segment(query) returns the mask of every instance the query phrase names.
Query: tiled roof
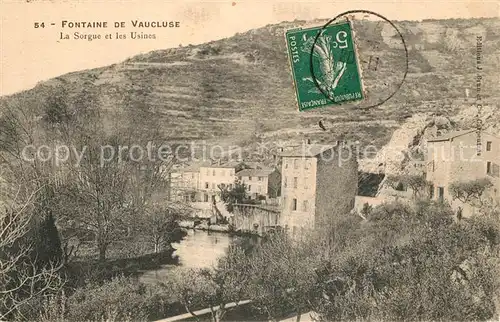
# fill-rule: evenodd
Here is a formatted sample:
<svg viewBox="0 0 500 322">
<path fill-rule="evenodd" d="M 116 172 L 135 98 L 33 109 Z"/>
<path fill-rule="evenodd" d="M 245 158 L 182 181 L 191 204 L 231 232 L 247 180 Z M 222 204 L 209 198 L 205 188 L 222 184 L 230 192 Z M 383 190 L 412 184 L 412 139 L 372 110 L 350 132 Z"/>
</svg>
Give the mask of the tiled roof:
<svg viewBox="0 0 500 322">
<path fill-rule="evenodd" d="M 280 152 L 278 155 L 282 157 L 303 157 L 301 156 L 309 157 L 313 157 L 318 155 L 322 153 L 335 147 L 337 145 L 330 145 L 310 144 L 305 144 L 292 148 L 291 150 L 287 151 Z"/>
<path fill-rule="evenodd" d="M 211 164 L 205 165 L 202 167 L 214 168 L 235 168 L 239 166 L 243 162 L 230 162 L 226 163 L 220 164 L 215 164 L 209 165 Z"/>
<path fill-rule="evenodd" d="M 190 165 L 181 169 L 182 172 L 198 172 L 200 168 L 200 167 L 209 166 L 210 166 L 210 163 L 206 162 L 196 162 L 198 163 L 193 163 Z"/>
<path fill-rule="evenodd" d="M 256 176 L 254 177 L 263 176 L 267 176 L 274 172 L 276 170 L 272 169 L 245 169 L 240 171 L 235 175 L 240 176 Z"/>
<path fill-rule="evenodd" d="M 429 142 L 433 142 L 446 141 L 450 140 L 462 135 L 471 133 L 477 131 L 474 129 L 472 130 L 467 130 L 453 131 L 437 137 L 428 139 L 427 141 Z"/>
</svg>

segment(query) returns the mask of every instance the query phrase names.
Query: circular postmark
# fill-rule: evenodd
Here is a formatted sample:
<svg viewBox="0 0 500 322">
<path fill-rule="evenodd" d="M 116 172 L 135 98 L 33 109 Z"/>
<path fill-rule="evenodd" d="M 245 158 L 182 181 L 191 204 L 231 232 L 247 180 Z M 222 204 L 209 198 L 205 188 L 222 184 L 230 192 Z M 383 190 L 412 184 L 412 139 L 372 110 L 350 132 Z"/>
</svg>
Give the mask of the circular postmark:
<svg viewBox="0 0 500 322">
<path fill-rule="evenodd" d="M 362 82 L 363 100 L 348 102 L 360 109 L 366 109 L 379 106 L 391 99 L 402 86 L 408 73 L 408 51 L 402 34 L 393 22 L 378 13 L 366 10 L 349 10 L 338 15 L 326 23 L 319 31 L 315 37 L 311 48 L 309 60 L 311 77 L 316 87 L 329 101 L 335 104 L 338 100 L 335 93 L 338 93 L 337 86 L 348 86 L 349 80 L 358 77 Z M 342 39 L 343 34 L 331 35 L 326 35 L 330 26 L 347 21 L 351 24 L 354 47 L 345 50 L 337 57 L 328 57 L 328 67 L 324 59 L 318 55 L 325 46 L 338 46 Z M 351 72 L 343 72 L 346 66 L 350 68 Z M 336 82 L 327 82 L 337 76 Z M 329 73 L 335 75 L 330 77 Z"/>
</svg>

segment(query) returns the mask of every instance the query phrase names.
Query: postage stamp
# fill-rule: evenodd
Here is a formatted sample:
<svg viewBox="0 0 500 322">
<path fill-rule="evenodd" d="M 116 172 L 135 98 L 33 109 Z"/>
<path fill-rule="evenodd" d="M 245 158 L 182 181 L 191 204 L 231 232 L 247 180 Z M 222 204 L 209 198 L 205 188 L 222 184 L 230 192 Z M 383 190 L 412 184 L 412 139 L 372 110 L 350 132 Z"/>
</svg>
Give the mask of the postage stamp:
<svg viewBox="0 0 500 322">
<path fill-rule="evenodd" d="M 310 28 L 288 30 L 285 35 L 297 100 L 300 111 L 331 105 L 336 105 L 347 102 L 362 100 L 364 97 L 363 86 L 360 67 L 358 62 L 352 27 L 350 21 L 344 21 L 338 23 Z"/>
</svg>

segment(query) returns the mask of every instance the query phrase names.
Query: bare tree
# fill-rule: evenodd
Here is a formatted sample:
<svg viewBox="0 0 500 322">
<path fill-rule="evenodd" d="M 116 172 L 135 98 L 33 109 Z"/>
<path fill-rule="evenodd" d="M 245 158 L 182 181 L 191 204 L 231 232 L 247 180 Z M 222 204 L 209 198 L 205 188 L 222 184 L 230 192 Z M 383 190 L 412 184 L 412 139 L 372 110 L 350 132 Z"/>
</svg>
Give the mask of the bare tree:
<svg viewBox="0 0 500 322">
<path fill-rule="evenodd" d="M 186 234 L 180 227 L 178 224 L 178 220 L 183 216 L 187 214 L 187 209 L 170 206 L 164 207 L 156 205 L 149 208 L 144 213 L 138 226 L 141 231 L 147 238 L 149 242 L 153 247 L 154 253 L 158 253 L 168 246 L 172 243 L 181 241 Z"/>
<path fill-rule="evenodd" d="M 468 181 L 462 181 L 452 182 L 449 187 L 449 191 L 453 199 L 457 199 L 465 203 L 470 204 L 474 206 L 482 206 L 484 202 L 483 197 L 485 191 L 493 185 L 491 181 L 487 178 L 482 178 Z"/>
<path fill-rule="evenodd" d="M 425 190 L 423 189 L 429 185 L 429 184 L 423 175 L 401 174 L 403 175 L 389 175 L 387 178 L 387 182 L 393 189 L 398 190 L 401 188 L 409 187 L 412 190 L 413 198 L 415 198 Z"/>
<path fill-rule="evenodd" d="M 29 233 L 33 217 L 33 210 L 34 198 L 39 191 L 35 191 L 30 195 L 28 199 L 22 202 L 16 198 L 10 202 L 0 214 L 0 319 L 6 319 L 12 317 L 13 314 L 21 314 L 19 311 L 20 307 L 28 303 L 32 300 L 41 295 L 58 292 L 62 287 L 64 282 L 61 276 L 58 272 L 62 267 L 62 263 L 51 262 L 41 267 L 37 264 L 36 259 L 30 258 L 34 245 L 29 243 L 26 238 Z"/>
</svg>

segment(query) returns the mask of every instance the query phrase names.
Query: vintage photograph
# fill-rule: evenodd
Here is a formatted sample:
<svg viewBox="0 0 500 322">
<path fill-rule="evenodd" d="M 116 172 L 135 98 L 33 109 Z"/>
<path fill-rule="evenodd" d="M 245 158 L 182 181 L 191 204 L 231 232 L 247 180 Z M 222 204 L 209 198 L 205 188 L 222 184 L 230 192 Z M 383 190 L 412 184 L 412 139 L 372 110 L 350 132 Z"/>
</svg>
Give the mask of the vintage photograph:
<svg viewBox="0 0 500 322">
<path fill-rule="evenodd" d="M 500 320 L 500 4 L 495 1 L 378 1 L 341 3 L 328 1 L 159 1 L 0 1 L 0 321 L 288 321 L 496 321 Z"/>
</svg>

